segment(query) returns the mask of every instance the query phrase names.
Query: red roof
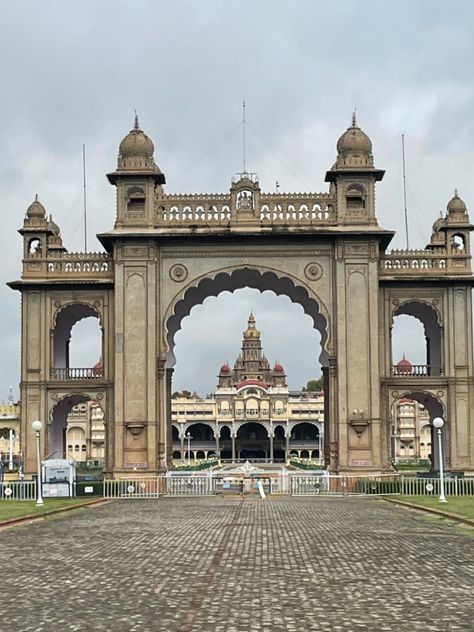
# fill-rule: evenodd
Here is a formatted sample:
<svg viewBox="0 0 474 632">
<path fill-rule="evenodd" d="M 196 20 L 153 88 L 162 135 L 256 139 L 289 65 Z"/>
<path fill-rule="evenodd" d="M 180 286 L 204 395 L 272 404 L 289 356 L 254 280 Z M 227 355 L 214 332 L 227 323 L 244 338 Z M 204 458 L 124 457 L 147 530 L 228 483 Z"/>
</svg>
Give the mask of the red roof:
<svg viewBox="0 0 474 632">
<path fill-rule="evenodd" d="M 275 363 L 273 371 L 279 373 L 284 373 L 284 369 L 282 365 L 278 363 Z"/>
<path fill-rule="evenodd" d="M 268 384 L 259 380 L 252 379 L 248 379 L 243 381 L 236 385 L 236 389 L 238 389 L 242 388 L 246 386 L 258 386 L 265 389 L 265 391 L 268 387 Z"/>
<path fill-rule="evenodd" d="M 406 370 L 410 370 L 412 369 L 412 365 L 405 357 L 405 355 L 403 355 L 403 358 L 397 364 L 397 368 L 400 369 Z"/>
<path fill-rule="evenodd" d="M 230 366 L 226 363 L 221 367 L 220 372 L 223 373 L 230 373 L 231 371 Z"/>
</svg>

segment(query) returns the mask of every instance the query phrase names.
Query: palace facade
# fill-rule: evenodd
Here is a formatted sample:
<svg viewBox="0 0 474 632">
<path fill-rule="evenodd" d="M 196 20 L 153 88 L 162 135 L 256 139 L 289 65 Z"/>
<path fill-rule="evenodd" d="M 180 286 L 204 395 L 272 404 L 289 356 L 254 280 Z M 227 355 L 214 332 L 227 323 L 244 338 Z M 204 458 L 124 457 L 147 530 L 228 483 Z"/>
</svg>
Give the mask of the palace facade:
<svg viewBox="0 0 474 632">
<path fill-rule="evenodd" d="M 213 457 L 223 460 L 235 461 L 251 459 L 272 462 L 285 462 L 291 457 L 305 458 L 323 462 L 324 411 L 324 394 L 320 392 L 293 392 L 289 391 L 283 366 L 276 362 L 272 367 L 263 352 L 261 338 L 254 315 L 250 314 L 247 327 L 243 334 L 241 351 L 232 368 L 226 363 L 220 368 L 216 393 L 211 397 L 201 399 L 195 396 L 177 396 L 172 402 L 173 460 L 199 459 Z"/>
</svg>

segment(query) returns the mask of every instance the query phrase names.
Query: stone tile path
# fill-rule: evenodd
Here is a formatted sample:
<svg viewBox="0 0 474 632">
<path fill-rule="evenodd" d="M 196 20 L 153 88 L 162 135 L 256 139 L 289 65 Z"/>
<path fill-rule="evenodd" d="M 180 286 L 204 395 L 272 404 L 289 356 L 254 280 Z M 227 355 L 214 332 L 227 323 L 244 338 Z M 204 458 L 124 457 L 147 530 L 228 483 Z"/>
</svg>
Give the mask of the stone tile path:
<svg viewBox="0 0 474 632">
<path fill-rule="evenodd" d="M 414 513 L 375 499 L 276 498 L 264 500 L 249 498 L 226 498 L 126 500 L 80 511 L 58 519 L 40 522 L 0 532 L 0 556 L 2 572 L 2 598 L 0 602 L 0 630 L 11 632 L 99 631 L 122 632 L 362 632 L 441 632 L 474 630 L 474 539 L 444 522 L 427 520 Z"/>
</svg>

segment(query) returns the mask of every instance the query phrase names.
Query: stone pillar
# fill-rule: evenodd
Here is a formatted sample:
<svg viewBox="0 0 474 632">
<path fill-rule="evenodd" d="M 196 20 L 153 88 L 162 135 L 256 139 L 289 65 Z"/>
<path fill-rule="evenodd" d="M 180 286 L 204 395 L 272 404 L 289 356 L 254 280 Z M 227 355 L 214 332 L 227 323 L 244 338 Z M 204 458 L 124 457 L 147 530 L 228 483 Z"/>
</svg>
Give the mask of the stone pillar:
<svg viewBox="0 0 474 632">
<path fill-rule="evenodd" d="M 165 358 L 162 357 L 157 359 L 157 377 L 158 407 L 158 421 L 159 419 L 157 438 L 157 452 L 158 472 L 164 472 L 167 468 L 167 446 L 165 442 L 167 426 L 167 411 L 163 395 L 164 395 L 166 389 L 165 370 Z"/>
<path fill-rule="evenodd" d="M 232 451 L 232 461 L 235 462 L 236 456 L 235 450 L 236 446 L 236 439 L 234 431 L 234 429 L 232 429 L 231 432 Z"/>
<path fill-rule="evenodd" d="M 180 438 L 181 454 L 181 460 L 183 460 L 184 462 L 185 448 L 184 446 L 185 438 L 184 432 L 180 434 Z"/>
<path fill-rule="evenodd" d="M 272 428 L 269 432 L 270 450 L 269 452 L 270 456 L 270 460 L 273 464 L 274 459 L 273 440 L 274 439 L 273 434 L 273 430 Z"/>
<path fill-rule="evenodd" d="M 173 439 L 172 426 L 172 401 L 171 397 L 172 393 L 172 377 L 174 370 L 173 368 L 165 368 L 166 380 L 166 422 L 167 444 L 167 452 L 166 456 L 168 468 L 172 467 Z"/>
</svg>

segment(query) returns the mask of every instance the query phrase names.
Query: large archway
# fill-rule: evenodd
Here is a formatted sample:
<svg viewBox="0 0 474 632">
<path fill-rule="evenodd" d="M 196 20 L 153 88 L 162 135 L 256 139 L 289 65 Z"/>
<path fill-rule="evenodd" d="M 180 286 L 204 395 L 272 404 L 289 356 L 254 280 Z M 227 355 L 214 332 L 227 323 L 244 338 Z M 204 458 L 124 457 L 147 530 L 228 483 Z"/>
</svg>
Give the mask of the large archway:
<svg viewBox="0 0 474 632">
<path fill-rule="evenodd" d="M 49 452 L 45 457 L 52 458 L 65 458 L 72 459 L 81 464 L 88 464 L 98 467 L 103 467 L 106 463 L 106 449 L 107 441 L 106 422 L 103 410 L 99 402 L 88 395 L 75 393 L 66 396 L 59 400 L 52 410 L 48 427 L 48 444 Z"/>
<path fill-rule="evenodd" d="M 271 459 L 270 450 L 270 440 L 268 432 L 264 425 L 256 422 L 249 422 L 240 426 L 237 432 L 236 441 L 237 460 L 254 460 L 266 461 Z"/>
<path fill-rule="evenodd" d="M 437 416 L 446 421 L 446 411 L 442 401 L 432 393 L 415 390 L 407 390 L 392 403 L 391 412 L 391 459 L 395 466 L 401 467 L 405 464 L 411 464 L 425 461 L 428 467 L 433 470 L 439 470 L 438 435 L 432 423 Z M 449 453 L 450 433 L 449 423 L 445 423 L 442 434 L 443 456 L 446 466 L 450 467 L 450 457 Z"/>
</svg>

